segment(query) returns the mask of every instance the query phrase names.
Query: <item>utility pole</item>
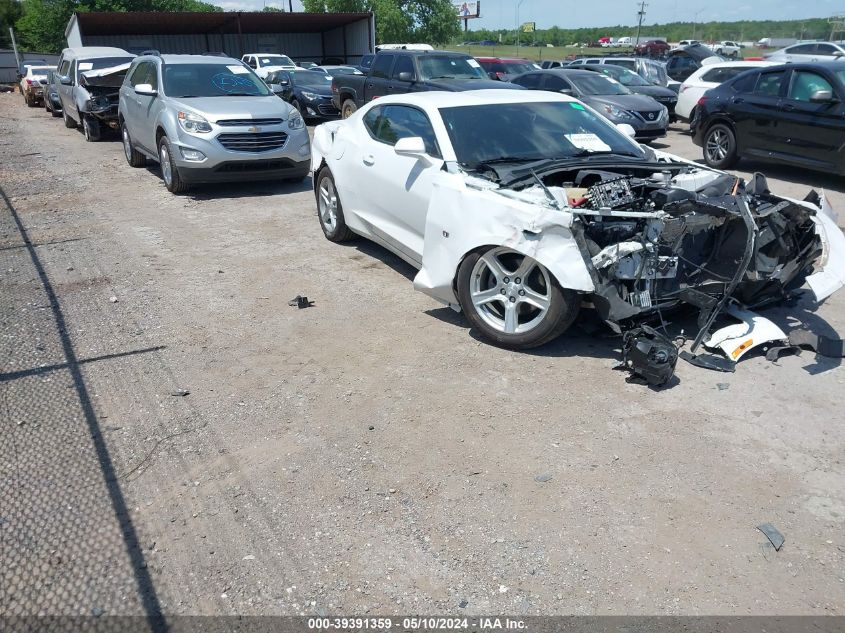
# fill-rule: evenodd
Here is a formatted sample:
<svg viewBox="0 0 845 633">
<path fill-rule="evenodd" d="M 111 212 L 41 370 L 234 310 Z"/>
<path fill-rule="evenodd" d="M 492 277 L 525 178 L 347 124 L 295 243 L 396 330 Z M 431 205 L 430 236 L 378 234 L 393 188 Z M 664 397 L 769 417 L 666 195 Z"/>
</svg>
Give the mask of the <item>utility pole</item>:
<svg viewBox="0 0 845 633">
<path fill-rule="evenodd" d="M 521 28 L 519 22 L 519 11 L 520 7 L 524 0 L 518 0 L 516 7 L 516 23 L 517 39 L 516 43 L 517 49 L 516 55 L 519 55 L 520 38 L 520 34 Z"/>
<path fill-rule="evenodd" d="M 643 0 L 641 0 L 639 9 L 638 14 L 638 23 L 636 36 L 635 43 L 634 41 L 635 46 L 639 44 L 640 35 L 642 22 L 646 12 L 645 7 L 649 5 Z"/>
</svg>

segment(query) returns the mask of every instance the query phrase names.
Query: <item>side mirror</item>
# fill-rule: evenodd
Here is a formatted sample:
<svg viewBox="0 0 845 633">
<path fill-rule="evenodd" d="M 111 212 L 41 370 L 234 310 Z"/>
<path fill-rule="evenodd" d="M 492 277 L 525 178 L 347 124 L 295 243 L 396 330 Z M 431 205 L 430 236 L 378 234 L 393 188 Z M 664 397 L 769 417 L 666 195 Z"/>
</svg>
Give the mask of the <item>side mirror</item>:
<svg viewBox="0 0 845 633">
<path fill-rule="evenodd" d="M 399 81 L 407 82 L 411 82 L 414 81 L 414 77 L 413 73 L 406 71 L 399 73 L 398 78 Z"/>
<path fill-rule="evenodd" d="M 59 80 L 62 85 L 72 85 L 72 81 L 70 76 L 66 76 L 61 76 L 60 75 Z"/>
<path fill-rule="evenodd" d="M 418 158 L 427 159 L 427 154 L 424 141 L 421 137 L 406 137 L 398 140 L 394 147 L 394 151 L 398 155 Z"/>
<path fill-rule="evenodd" d="M 833 101 L 833 94 L 831 90 L 817 90 L 812 92 L 810 97 L 810 101 L 814 103 L 828 103 Z"/>
<path fill-rule="evenodd" d="M 144 96 L 156 96 L 158 91 L 154 89 L 151 84 L 137 84 L 134 89 L 136 94 Z"/>
<path fill-rule="evenodd" d="M 634 139 L 636 135 L 635 129 L 629 124 L 622 123 L 620 124 L 616 124 L 617 129 L 629 138 Z"/>
<path fill-rule="evenodd" d="M 841 51 L 837 51 L 832 55 L 837 58 L 844 56 L 843 55 L 843 53 Z"/>
<path fill-rule="evenodd" d="M 574 94 L 573 90 L 568 88 L 565 88 L 558 91 L 562 94 L 569 96 L 574 96 Z"/>
</svg>

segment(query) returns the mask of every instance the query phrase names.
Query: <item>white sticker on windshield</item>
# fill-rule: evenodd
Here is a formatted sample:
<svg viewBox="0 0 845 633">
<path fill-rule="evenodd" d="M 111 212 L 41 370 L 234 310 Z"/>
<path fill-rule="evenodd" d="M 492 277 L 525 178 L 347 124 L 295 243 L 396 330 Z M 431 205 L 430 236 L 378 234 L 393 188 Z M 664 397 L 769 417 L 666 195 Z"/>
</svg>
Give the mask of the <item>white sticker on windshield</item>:
<svg viewBox="0 0 845 633">
<path fill-rule="evenodd" d="M 243 66 L 237 65 L 228 65 L 227 68 L 234 74 L 246 74 L 249 72 L 247 68 Z"/>
<path fill-rule="evenodd" d="M 580 149 L 591 151 L 610 151 L 611 147 L 604 142 L 596 135 L 592 133 L 578 133 L 574 134 L 567 134 L 563 136 L 574 146 Z"/>
<path fill-rule="evenodd" d="M 474 59 L 468 59 L 467 62 L 470 66 L 476 68 L 480 68 L 480 64 Z"/>
<path fill-rule="evenodd" d="M 78 65 L 78 69 L 81 71 L 91 70 L 93 67 L 93 62 L 80 62 Z"/>
</svg>

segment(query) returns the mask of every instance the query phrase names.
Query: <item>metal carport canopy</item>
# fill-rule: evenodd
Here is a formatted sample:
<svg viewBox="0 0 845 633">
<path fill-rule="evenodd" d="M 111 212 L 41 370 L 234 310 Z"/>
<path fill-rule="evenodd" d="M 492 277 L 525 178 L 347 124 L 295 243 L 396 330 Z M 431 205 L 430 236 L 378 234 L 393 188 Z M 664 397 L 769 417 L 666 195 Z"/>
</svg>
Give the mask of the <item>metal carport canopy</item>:
<svg viewBox="0 0 845 633">
<path fill-rule="evenodd" d="M 85 36 L 108 35 L 129 35 L 143 33 L 153 33 L 165 35 L 225 33 L 251 33 L 255 34 L 284 32 L 293 33 L 310 33 L 327 31 L 371 18 L 372 13 L 297 13 L 275 12 L 80 12 L 75 14 L 81 33 Z"/>
</svg>

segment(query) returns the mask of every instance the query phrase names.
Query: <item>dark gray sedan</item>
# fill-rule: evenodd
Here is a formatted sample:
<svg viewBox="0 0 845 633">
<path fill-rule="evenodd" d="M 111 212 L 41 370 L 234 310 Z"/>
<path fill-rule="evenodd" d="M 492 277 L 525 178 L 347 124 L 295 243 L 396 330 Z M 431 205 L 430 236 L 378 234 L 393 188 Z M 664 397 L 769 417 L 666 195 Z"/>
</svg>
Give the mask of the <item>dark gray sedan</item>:
<svg viewBox="0 0 845 633">
<path fill-rule="evenodd" d="M 619 82 L 602 74 L 584 70 L 550 69 L 525 73 L 513 79 L 512 83 L 531 89 L 558 92 L 576 97 L 614 123 L 630 125 L 634 130 L 636 139 L 645 142 L 665 136 L 669 120 L 668 108 L 649 96 L 634 93 Z"/>
<path fill-rule="evenodd" d="M 675 109 L 678 99 L 678 93 L 668 88 L 650 83 L 644 79 L 638 74 L 620 66 L 608 64 L 594 65 L 584 66 L 585 70 L 601 73 L 617 81 L 634 93 L 648 95 L 668 108 L 670 123 L 675 120 Z"/>
</svg>

